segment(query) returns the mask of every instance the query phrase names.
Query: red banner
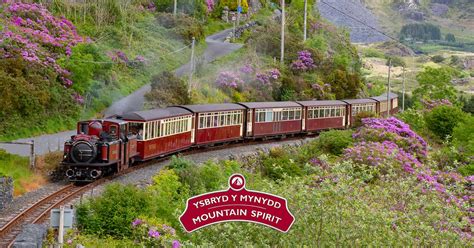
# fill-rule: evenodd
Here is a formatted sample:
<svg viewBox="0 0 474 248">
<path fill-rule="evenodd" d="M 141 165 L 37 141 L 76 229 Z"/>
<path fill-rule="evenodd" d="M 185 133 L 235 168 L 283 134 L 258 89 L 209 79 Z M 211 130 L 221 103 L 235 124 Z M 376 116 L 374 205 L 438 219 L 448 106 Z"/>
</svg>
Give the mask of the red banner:
<svg viewBox="0 0 474 248">
<path fill-rule="evenodd" d="M 196 196 L 188 199 L 186 208 L 184 212 L 180 217 L 180 221 L 187 232 L 191 232 L 203 227 L 220 222 L 237 221 L 251 222 L 265 225 L 283 232 L 287 232 L 290 228 L 294 221 L 294 216 L 289 212 L 286 199 L 271 194 L 255 191 L 245 189 L 245 179 L 243 175 L 239 174 L 233 174 L 229 179 L 229 188 L 224 191 L 217 191 Z"/>
</svg>

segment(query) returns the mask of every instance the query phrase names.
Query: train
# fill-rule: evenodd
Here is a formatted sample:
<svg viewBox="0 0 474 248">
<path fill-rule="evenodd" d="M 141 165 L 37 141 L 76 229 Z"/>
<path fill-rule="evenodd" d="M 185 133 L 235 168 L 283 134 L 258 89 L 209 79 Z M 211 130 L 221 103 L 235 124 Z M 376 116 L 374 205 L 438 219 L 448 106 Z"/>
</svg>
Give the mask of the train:
<svg viewBox="0 0 474 248">
<path fill-rule="evenodd" d="M 64 143 L 64 155 L 61 165 L 64 170 L 67 180 L 71 182 L 91 182 L 105 176 L 123 171 L 136 163 L 150 160 L 181 152 L 196 147 L 205 147 L 253 139 L 283 138 L 296 135 L 307 135 L 330 129 L 345 129 L 353 126 L 356 114 L 363 112 L 371 112 L 381 116 L 398 113 L 398 95 L 391 93 L 382 96 L 360 99 L 296 101 L 264 102 L 251 102 L 193 105 L 181 105 L 149 110 L 131 112 L 100 119 L 81 121 L 77 123 L 77 133 Z"/>
</svg>

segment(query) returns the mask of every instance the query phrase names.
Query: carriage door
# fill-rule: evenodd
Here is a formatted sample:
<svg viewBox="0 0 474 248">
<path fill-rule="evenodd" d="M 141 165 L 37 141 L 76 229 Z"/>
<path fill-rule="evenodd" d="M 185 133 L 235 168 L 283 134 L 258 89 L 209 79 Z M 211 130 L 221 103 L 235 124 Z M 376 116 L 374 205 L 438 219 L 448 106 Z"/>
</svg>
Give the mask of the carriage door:
<svg viewBox="0 0 474 248">
<path fill-rule="evenodd" d="M 122 160 L 121 170 L 128 168 L 129 158 L 129 144 L 127 136 L 128 134 L 128 128 L 127 124 L 124 124 L 120 125 L 120 138 L 121 144 L 120 143 L 121 154 L 121 162 Z"/>
<path fill-rule="evenodd" d="M 273 121 L 273 133 L 280 133 L 281 131 L 281 127 L 282 121 L 281 123 L 282 117 L 282 110 L 284 109 L 274 109 L 270 110 L 273 112 L 273 118 L 269 117 L 271 118 L 269 119 Z"/>
</svg>

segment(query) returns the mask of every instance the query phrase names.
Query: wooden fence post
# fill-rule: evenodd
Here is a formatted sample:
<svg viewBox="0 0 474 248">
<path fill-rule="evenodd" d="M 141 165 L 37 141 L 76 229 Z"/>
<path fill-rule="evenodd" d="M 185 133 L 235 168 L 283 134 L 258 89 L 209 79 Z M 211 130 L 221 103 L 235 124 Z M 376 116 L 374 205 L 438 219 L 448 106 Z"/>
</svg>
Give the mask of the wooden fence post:
<svg viewBox="0 0 474 248">
<path fill-rule="evenodd" d="M 30 151 L 30 169 L 34 171 L 35 171 L 35 141 L 33 140 L 31 140 Z"/>
</svg>

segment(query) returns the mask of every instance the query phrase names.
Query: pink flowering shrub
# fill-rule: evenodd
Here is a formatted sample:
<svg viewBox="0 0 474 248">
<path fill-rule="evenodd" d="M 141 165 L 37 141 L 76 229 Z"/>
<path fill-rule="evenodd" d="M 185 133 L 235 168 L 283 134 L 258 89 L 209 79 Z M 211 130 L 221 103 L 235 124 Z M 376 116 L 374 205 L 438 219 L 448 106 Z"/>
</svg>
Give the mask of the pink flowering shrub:
<svg viewBox="0 0 474 248">
<path fill-rule="evenodd" d="M 298 59 L 292 62 L 293 63 L 289 66 L 295 71 L 302 72 L 311 70 L 315 68 L 316 66 L 312 57 L 312 53 L 306 50 L 305 50 L 298 52 Z"/>
<path fill-rule="evenodd" d="M 174 228 L 165 224 L 151 224 L 147 221 L 136 218 L 131 224 L 132 232 L 132 236 L 135 240 L 137 242 L 147 247 L 168 247 L 177 248 L 182 247 L 180 243 L 177 239 L 176 232 Z"/>
<path fill-rule="evenodd" d="M 273 92 L 274 84 L 277 83 L 281 76 L 280 71 L 276 68 L 269 69 L 265 70 L 259 70 L 248 64 L 240 68 L 239 68 L 238 72 L 230 71 L 222 71 L 218 76 L 215 83 L 220 88 L 230 94 L 236 94 L 236 92 L 252 92 L 253 95 L 252 98 L 258 100 L 272 100 L 272 96 L 271 93 Z"/>
<path fill-rule="evenodd" d="M 357 141 L 376 142 L 391 141 L 398 145 L 402 149 L 406 152 L 411 154 L 421 161 L 425 159 L 427 155 L 427 143 L 423 138 L 410 129 L 410 126 L 394 117 L 386 119 L 378 118 L 366 118 L 362 119 L 362 126 L 352 135 Z"/>
<path fill-rule="evenodd" d="M 395 143 L 390 141 L 376 142 L 368 142 L 362 141 L 353 147 L 345 149 L 344 154 L 344 158 L 349 159 L 359 165 L 365 165 L 376 169 L 375 174 L 376 178 L 379 174 L 386 175 L 390 170 L 394 170 L 399 173 L 403 171 L 409 173 L 413 173 L 417 167 L 421 167 L 421 163 L 414 157 L 399 147 Z"/>
<path fill-rule="evenodd" d="M 240 87 L 244 84 L 243 80 L 235 73 L 231 71 L 222 71 L 216 80 L 216 84 L 220 87 L 224 89 L 230 88 L 231 89 L 236 89 Z"/>
<path fill-rule="evenodd" d="M 40 4 L 32 4 L 26 3 L 15 2 L 5 4 L 4 11 L 1 17 L 6 20 L 7 24 L 0 34 L 0 38 L 3 42 L 4 58 L 20 56 L 28 62 L 37 63 L 49 68 L 53 68 L 59 76 L 64 86 L 69 87 L 73 84 L 69 78 L 70 72 L 61 67 L 56 60 L 62 56 L 71 56 L 73 46 L 84 41 L 83 37 L 79 36 L 74 25 L 68 20 L 64 18 L 58 18 L 52 15 L 45 7 Z"/>
</svg>

